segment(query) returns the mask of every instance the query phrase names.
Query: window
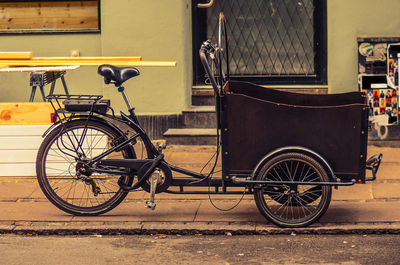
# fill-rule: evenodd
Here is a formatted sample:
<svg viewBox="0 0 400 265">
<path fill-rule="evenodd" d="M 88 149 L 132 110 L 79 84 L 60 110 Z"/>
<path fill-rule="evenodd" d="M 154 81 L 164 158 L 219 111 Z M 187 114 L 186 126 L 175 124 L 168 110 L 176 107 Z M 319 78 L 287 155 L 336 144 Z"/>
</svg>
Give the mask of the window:
<svg viewBox="0 0 400 265">
<path fill-rule="evenodd" d="M 99 19 L 99 0 L 79 1 L 37 1 L 33 0 L 29 1 L 6 1 L 0 0 L 0 33 L 18 33 L 51 32 L 100 32 Z"/>
<path fill-rule="evenodd" d="M 326 84 L 326 0 L 215 0 L 214 6 L 205 10 L 201 10 L 194 7 L 194 16 L 198 23 L 194 23 L 194 31 L 197 36 L 194 37 L 195 49 L 199 48 L 200 38 L 213 40 L 215 43 L 218 27 L 218 14 L 221 10 L 226 15 L 229 38 L 229 52 L 230 60 L 229 67 L 232 79 L 250 81 L 263 84 Z M 201 68 L 195 65 L 196 85 L 204 81 L 204 72 L 201 72 Z"/>
</svg>

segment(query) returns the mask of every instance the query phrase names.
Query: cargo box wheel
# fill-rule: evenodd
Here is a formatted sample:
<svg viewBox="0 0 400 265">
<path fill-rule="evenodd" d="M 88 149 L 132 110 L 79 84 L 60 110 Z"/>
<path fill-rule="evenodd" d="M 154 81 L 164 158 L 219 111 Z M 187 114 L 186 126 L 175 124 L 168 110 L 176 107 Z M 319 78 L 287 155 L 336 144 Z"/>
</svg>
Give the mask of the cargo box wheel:
<svg viewBox="0 0 400 265">
<path fill-rule="evenodd" d="M 254 196 L 257 207 L 266 219 L 279 226 L 284 227 L 301 227 L 309 225 L 315 222 L 324 214 L 328 207 L 331 199 L 331 186 L 311 185 L 301 185 L 295 184 L 291 185 L 277 184 L 268 184 L 255 187 Z M 306 155 L 298 153 L 286 153 L 275 157 L 265 164 L 256 177 L 256 180 L 277 181 L 316 182 L 328 182 L 329 178 L 323 167 L 314 159 Z"/>
</svg>

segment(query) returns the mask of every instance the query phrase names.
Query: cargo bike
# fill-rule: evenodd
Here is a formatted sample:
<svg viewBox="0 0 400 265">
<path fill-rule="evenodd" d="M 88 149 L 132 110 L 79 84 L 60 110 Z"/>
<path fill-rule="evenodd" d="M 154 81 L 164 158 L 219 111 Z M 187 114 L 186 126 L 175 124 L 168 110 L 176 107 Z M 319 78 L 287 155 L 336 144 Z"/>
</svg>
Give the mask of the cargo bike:
<svg viewBox="0 0 400 265">
<path fill-rule="evenodd" d="M 218 42 L 215 46 L 209 41 L 204 42 L 199 52 L 204 68 L 215 93 L 217 121 L 217 150 L 214 164 L 209 174 L 200 174 L 169 164 L 164 158 L 162 145 L 155 146 L 141 126 L 122 85 L 127 80 L 140 74 L 134 67 L 121 68 L 110 65 L 102 65 L 97 70 L 107 84 L 114 84 L 123 97 L 129 112 L 116 116 L 108 101 L 99 96 L 50 95 L 48 99 L 55 110 L 54 123 L 46 132 L 38 153 L 36 165 L 38 182 L 46 197 L 61 210 L 74 215 L 99 215 L 111 210 L 124 200 L 130 191 L 144 190 L 150 194 L 145 207 L 155 209 L 155 195 L 162 192 L 180 194 L 253 194 L 255 202 L 261 214 L 269 221 L 281 227 L 304 227 L 317 221 L 326 211 L 331 201 L 332 187 L 347 186 L 374 180 L 382 159 L 382 155 L 375 155 L 367 160 L 368 107 L 365 95 L 359 92 L 340 94 L 301 94 L 275 90 L 249 83 L 229 80 L 229 60 L 225 20 L 222 13 L 220 17 Z M 219 154 L 222 158 L 222 178 L 212 177 Z M 372 170 L 372 177 L 366 178 L 366 170 Z M 173 177 L 174 172 L 186 175 L 186 177 Z M 241 186 L 245 191 L 236 191 Z M 204 187 L 209 187 L 208 191 L 204 191 Z"/>
</svg>

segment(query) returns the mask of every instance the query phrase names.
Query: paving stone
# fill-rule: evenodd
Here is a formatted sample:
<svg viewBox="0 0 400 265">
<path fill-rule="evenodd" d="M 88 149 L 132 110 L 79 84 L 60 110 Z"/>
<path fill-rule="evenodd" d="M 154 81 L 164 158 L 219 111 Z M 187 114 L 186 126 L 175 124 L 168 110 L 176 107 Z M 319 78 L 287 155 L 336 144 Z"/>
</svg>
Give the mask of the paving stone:
<svg viewBox="0 0 400 265">
<path fill-rule="evenodd" d="M 379 199 L 394 199 L 392 198 L 400 199 L 400 183 L 393 183 L 387 182 L 389 183 L 378 183 L 374 184 L 372 189 L 374 198 Z"/>
<path fill-rule="evenodd" d="M 8 179 L 6 180 L 0 180 L 0 201 L 1 201 L 5 199 L 14 201 L 20 198 L 29 198 L 30 196 L 38 187 L 37 181 L 31 180 L 20 180 Z"/>
<path fill-rule="evenodd" d="M 241 202 L 237 207 L 232 210 L 223 212 L 213 207 L 210 202 L 203 202 L 200 207 L 197 213 L 195 221 L 219 221 L 253 222 L 265 222 L 265 220 L 258 210 L 254 202 L 255 201 L 246 201 Z M 237 203 L 237 200 L 225 201 L 219 200 L 214 202 L 216 206 L 222 209 L 229 209 Z"/>
<path fill-rule="evenodd" d="M 34 221 L 71 221 L 72 216 L 66 214 L 57 208 L 49 202 L 0 202 L 0 207 L 3 211 L 0 211 L 0 220 L 4 220 L 27 221 L 25 220 Z"/>
<path fill-rule="evenodd" d="M 400 222 L 400 203 L 396 202 L 366 202 L 362 203 L 358 202 L 332 202 L 327 211 L 320 221 L 322 223 L 361 223 L 359 222 L 367 223 L 380 222 L 378 223 L 387 222 Z"/>
<path fill-rule="evenodd" d="M 100 216 L 87 217 L 81 216 L 74 216 L 72 220 L 75 221 L 161 221 L 193 221 L 200 204 L 199 201 L 177 201 L 173 202 L 165 202 L 159 203 L 154 211 L 145 208 L 143 202 L 137 202 L 121 203 L 120 205 L 110 212 Z"/>
<path fill-rule="evenodd" d="M 332 188 L 332 200 L 367 200 L 373 199 L 372 192 L 372 185 L 374 185 L 369 183 L 367 184 L 358 184 L 351 186 L 349 186 L 339 187 L 338 190 Z"/>
<path fill-rule="evenodd" d="M 400 161 L 400 148 L 384 147 L 379 147 L 371 145 L 370 144 L 367 148 L 368 152 L 368 157 L 369 157 L 375 154 L 379 154 L 382 153 L 383 155 L 383 162 L 392 162 L 399 163 Z"/>
<path fill-rule="evenodd" d="M 387 163 L 384 159 L 384 162 L 382 162 L 377 174 L 377 180 L 378 182 L 381 180 L 396 180 L 400 182 L 400 163 L 388 162 Z M 372 177 L 372 175 L 369 170 L 368 172 L 367 170 L 368 177 Z"/>
</svg>

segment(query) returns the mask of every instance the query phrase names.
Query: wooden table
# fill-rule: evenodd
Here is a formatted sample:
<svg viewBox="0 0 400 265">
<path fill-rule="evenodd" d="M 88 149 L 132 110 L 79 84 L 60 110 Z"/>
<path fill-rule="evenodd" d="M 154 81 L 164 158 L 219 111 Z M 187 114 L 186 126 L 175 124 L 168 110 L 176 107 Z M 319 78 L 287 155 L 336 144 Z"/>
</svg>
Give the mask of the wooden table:
<svg viewBox="0 0 400 265">
<path fill-rule="evenodd" d="M 31 92 L 29 101 L 33 102 L 35 95 L 37 87 L 39 86 L 43 101 L 46 101 L 46 96 L 44 90 L 44 86 L 51 84 L 51 87 L 48 95 L 52 95 L 54 92 L 56 82 L 58 78 L 60 78 L 66 95 L 70 95 L 64 77 L 66 71 L 70 71 L 79 68 L 79 66 L 48 66 L 46 67 L 17 67 L 1 68 L 0 72 L 30 72 L 30 80 Z"/>
</svg>

